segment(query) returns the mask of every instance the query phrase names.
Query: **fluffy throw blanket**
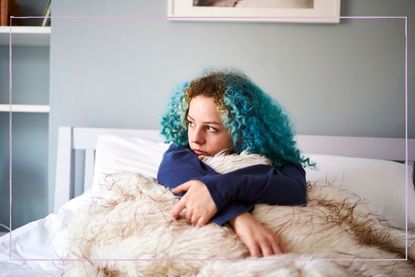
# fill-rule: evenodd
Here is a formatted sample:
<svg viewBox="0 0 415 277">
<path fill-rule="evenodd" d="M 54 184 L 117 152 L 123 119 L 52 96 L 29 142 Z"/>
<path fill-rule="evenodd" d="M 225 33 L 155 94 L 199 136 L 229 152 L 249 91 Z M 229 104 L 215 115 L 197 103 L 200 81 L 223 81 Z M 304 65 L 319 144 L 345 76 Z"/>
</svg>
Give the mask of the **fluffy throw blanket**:
<svg viewBox="0 0 415 277">
<path fill-rule="evenodd" d="M 408 250 L 406 254 L 406 235 L 403 231 L 393 228 L 381 217 L 375 214 L 367 203 L 355 195 L 331 186 L 327 182 L 308 184 L 309 201 L 307 207 L 256 205 L 253 214 L 259 221 L 278 234 L 287 253 L 263 258 L 250 258 L 248 249 L 238 238 L 230 227 L 220 227 L 213 223 L 200 228 L 191 226 L 184 218 L 176 221 L 171 218 L 170 213 L 177 199 L 169 190 L 157 184 L 156 180 L 132 173 L 120 173 L 108 177 L 100 195 L 94 197 L 89 208 L 79 214 L 69 226 L 70 253 L 63 267 L 63 276 L 376 276 L 415 276 L 415 243 L 414 234 L 410 233 L 408 239 Z M 219 172 L 226 172 L 250 165 L 269 162 L 260 156 L 244 154 L 238 155 L 217 156 L 203 160 Z"/>
</svg>

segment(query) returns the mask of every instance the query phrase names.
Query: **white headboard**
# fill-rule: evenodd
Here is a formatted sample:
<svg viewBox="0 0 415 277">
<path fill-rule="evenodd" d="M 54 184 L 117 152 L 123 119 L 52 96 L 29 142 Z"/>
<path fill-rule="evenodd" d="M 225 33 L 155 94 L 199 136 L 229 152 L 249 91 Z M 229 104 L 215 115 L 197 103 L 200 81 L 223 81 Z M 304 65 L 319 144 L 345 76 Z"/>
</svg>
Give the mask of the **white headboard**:
<svg viewBox="0 0 415 277">
<path fill-rule="evenodd" d="M 92 183 L 94 168 L 95 151 L 98 135 L 109 134 L 125 136 L 132 136 L 155 140 L 162 140 L 158 130 L 132 129 L 117 129 L 95 128 L 73 127 L 59 127 L 58 142 L 54 210 L 55 212 L 59 208 L 71 198 L 71 191 L 74 187 L 73 167 L 74 165 L 74 150 L 85 150 L 84 177 L 84 191 L 90 187 Z M 415 139 L 409 139 L 407 142 L 408 151 L 406 151 L 405 139 L 391 138 L 350 137 L 340 136 L 325 136 L 297 135 L 296 139 L 298 146 L 304 153 L 334 155 L 400 161 L 404 161 L 407 159 L 411 164 L 415 159 Z"/>
</svg>

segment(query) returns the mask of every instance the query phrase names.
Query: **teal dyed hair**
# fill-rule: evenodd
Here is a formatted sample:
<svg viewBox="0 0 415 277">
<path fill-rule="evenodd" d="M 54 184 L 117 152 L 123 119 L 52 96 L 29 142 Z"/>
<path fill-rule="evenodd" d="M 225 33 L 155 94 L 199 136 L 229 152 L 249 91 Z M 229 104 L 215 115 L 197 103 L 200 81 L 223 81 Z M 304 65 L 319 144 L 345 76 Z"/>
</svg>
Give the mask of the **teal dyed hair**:
<svg viewBox="0 0 415 277">
<path fill-rule="evenodd" d="M 238 72 L 219 71 L 206 74 L 190 82 L 186 82 L 176 86 L 169 101 L 167 108 L 161 120 L 161 133 L 164 137 L 165 141 L 184 146 L 188 145 L 187 124 L 186 118 L 190 100 L 197 95 L 213 96 L 221 112 L 224 126 L 228 129 L 233 139 L 235 153 L 239 153 L 245 150 L 249 152 L 263 155 L 270 159 L 277 168 L 287 161 L 308 166 L 313 165 L 308 158 L 304 157 L 296 146 L 293 129 L 290 120 L 279 103 L 274 100 L 246 76 Z"/>
</svg>

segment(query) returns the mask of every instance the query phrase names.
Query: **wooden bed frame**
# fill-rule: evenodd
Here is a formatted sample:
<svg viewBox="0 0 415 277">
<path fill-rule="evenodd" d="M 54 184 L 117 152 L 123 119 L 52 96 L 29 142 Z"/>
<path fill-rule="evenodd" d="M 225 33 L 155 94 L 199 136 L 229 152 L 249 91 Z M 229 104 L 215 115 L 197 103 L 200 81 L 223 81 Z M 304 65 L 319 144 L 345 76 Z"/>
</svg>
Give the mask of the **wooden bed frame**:
<svg viewBox="0 0 415 277">
<path fill-rule="evenodd" d="M 92 184 L 94 168 L 95 152 L 98 135 L 108 134 L 139 137 L 158 141 L 162 141 L 158 130 L 132 129 L 116 129 L 94 128 L 72 127 L 60 127 L 58 134 L 58 143 L 55 192 L 54 203 L 54 211 L 56 211 L 65 203 L 71 199 L 71 193 L 74 189 L 74 179 L 73 175 L 74 161 L 74 150 L 81 150 L 85 151 L 83 190 L 87 190 Z M 415 139 L 408 139 L 407 144 L 405 143 L 405 139 L 391 138 L 356 137 L 334 136 L 297 135 L 296 139 L 298 146 L 304 153 L 346 156 L 399 161 L 408 161 L 408 163 L 413 164 L 415 157 Z"/>
</svg>

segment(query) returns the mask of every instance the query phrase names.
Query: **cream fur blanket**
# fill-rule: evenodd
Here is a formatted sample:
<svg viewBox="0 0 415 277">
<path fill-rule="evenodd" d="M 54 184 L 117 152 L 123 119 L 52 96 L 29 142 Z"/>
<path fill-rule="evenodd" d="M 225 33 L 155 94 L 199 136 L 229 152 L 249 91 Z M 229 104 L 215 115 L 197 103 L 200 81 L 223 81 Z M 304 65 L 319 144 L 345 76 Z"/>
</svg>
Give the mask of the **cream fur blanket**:
<svg viewBox="0 0 415 277">
<path fill-rule="evenodd" d="M 262 258 L 249 258 L 249 251 L 229 227 L 220 227 L 213 223 L 200 228 L 191 226 L 183 219 L 176 221 L 171 218 L 170 212 L 177 199 L 169 190 L 157 184 L 156 180 L 130 173 L 121 173 L 108 177 L 100 196 L 95 196 L 89 209 L 79 214 L 69 227 L 70 253 L 67 258 L 76 260 L 64 262 L 63 276 L 376 276 L 415 276 L 415 242 L 413 233 L 409 234 L 408 245 L 408 257 L 405 261 L 405 233 L 389 226 L 383 219 L 372 212 L 369 205 L 357 196 L 346 191 L 342 191 L 327 184 L 308 184 L 309 201 L 307 207 L 299 207 L 256 205 L 253 214 L 258 220 L 280 235 L 286 254 Z M 243 154 L 239 155 L 217 156 L 203 160 L 219 172 L 226 172 L 254 164 L 269 163 L 266 159 L 256 155 Z"/>
</svg>

